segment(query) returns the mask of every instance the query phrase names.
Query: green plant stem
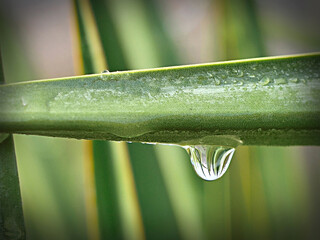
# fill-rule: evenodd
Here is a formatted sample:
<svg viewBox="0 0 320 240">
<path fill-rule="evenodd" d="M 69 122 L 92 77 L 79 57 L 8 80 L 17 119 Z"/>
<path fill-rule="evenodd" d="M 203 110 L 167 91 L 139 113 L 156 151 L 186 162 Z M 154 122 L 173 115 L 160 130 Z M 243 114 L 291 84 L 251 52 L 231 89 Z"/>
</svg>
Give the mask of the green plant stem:
<svg viewBox="0 0 320 240">
<path fill-rule="evenodd" d="M 98 139 L 186 144 L 227 144 L 238 139 L 246 145 L 320 145 L 320 123 L 319 119 L 320 107 L 320 54 L 232 61 L 220 63 L 177 67 L 90 75 L 60 79 L 45 80 L 5 85 L 0 87 L 0 133 L 18 133 L 92 139 Z"/>
</svg>

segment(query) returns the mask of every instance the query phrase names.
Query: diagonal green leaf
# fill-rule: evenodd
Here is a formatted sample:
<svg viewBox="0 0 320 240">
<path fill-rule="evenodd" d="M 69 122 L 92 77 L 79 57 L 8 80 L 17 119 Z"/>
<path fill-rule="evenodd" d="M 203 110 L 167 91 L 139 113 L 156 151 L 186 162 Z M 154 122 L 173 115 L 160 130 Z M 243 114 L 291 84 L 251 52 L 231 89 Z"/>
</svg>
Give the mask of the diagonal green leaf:
<svg viewBox="0 0 320 240">
<path fill-rule="evenodd" d="M 94 165 L 94 170 L 100 231 L 101 239 L 106 239 L 110 238 L 117 239 L 143 239 L 144 235 L 140 212 L 136 194 L 134 181 L 125 143 L 113 143 L 111 142 L 93 141 Z M 88 53 L 87 55 L 83 54 L 84 69 L 86 73 L 98 72 L 107 68 L 105 61 L 105 56 L 100 55 L 103 49 L 109 53 L 110 47 L 112 47 L 111 56 L 113 56 L 114 51 L 119 46 L 110 46 L 110 38 L 106 39 L 108 41 L 101 42 L 99 35 L 102 31 L 101 24 L 97 27 L 95 19 L 111 27 L 109 15 L 104 14 L 104 21 L 100 20 L 101 9 L 105 9 L 102 2 L 95 1 L 92 9 L 90 1 L 76 1 L 77 14 L 80 31 L 80 40 L 87 43 L 82 47 L 83 51 Z M 114 69 L 120 65 L 124 66 L 119 51 L 120 61 L 116 58 L 111 58 L 109 64 L 110 69 Z M 117 42 L 111 40 L 111 44 Z M 87 51 L 86 48 L 91 49 L 91 51 Z M 94 33 L 91 29 L 95 29 Z M 96 58 L 100 56 L 100 60 Z"/>
<path fill-rule="evenodd" d="M 110 1 L 106 0 L 98 0 L 94 1 L 90 1 L 96 22 L 96 25 L 98 29 L 102 46 L 105 53 L 105 57 L 107 60 L 109 66 L 108 71 L 114 71 L 127 70 L 128 68 L 127 63 L 122 45 L 120 43 L 118 33 L 115 26 L 114 21 L 112 17 L 112 11 L 110 7 Z"/>
<path fill-rule="evenodd" d="M 121 223 L 119 213 L 119 205 L 118 201 L 117 192 L 116 177 L 114 171 L 114 161 L 109 160 L 113 158 L 111 154 L 112 148 L 109 142 L 103 141 L 96 141 L 94 144 L 94 149 L 93 154 L 95 162 L 94 163 L 94 172 L 96 185 L 98 213 L 99 217 L 99 221 L 100 231 L 102 239 L 107 238 L 112 238 L 117 239 L 121 238 Z"/>
<path fill-rule="evenodd" d="M 135 177 L 135 181 L 137 185 L 137 190 L 141 206 L 141 210 L 145 227 L 146 239 L 180 239 L 181 237 L 179 234 L 173 211 L 172 206 L 168 197 L 167 191 L 162 174 L 161 174 L 153 146 L 147 145 L 145 144 L 133 143 L 128 145 L 129 151 L 131 158 L 136 162 L 132 162 L 133 172 Z"/>
<path fill-rule="evenodd" d="M 203 220 L 203 215 L 202 198 L 203 194 L 202 187 L 202 180 L 194 172 L 191 165 L 189 157 L 182 148 L 174 146 L 155 145 L 155 148 L 159 166 L 168 192 L 168 196 L 172 205 L 173 211 L 175 215 L 182 239 L 205 239 Z"/>
<path fill-rule="evenodd" d="M 12 134 L 0 143 L 0 208 L 0 239 L 26 239 L 25 231 L 21 197 L 19 185 L 19 178 L 17 168 L 14 147 Z"/>
<path fill-rule="evenodd" d="M 211 223 L 214 227 L 207 227 L 208 235 L 227 239 L 234 238 L 252 238 L 252 236 L 261 236 L 252 234 L 258 232 L 265 235 L 269 228 L 266 216 L 266 210 L 264 198 L 259 198 L 264 190 L 258 187 L 262 180 L 257 177 L 259 171 L 255 163 L 250 157 L 251 149 L 247 147 L 238 147 L 228 171 L 221 181 L 211 187 L 205 184 L 205 192 L 206 198 L 215 199 L 215 204 L 211 204 L 208 200 L 205 205 L 210 214 L 206 214 L 207 226 Z M 215 32 L 223 49 L 217 49 L 221 59 L 234 59 L 261 56 L 265 56 L 265 51 L 257 14 L 253 1 L 249 0 L 240 2 L 232 0 L 226 1 L 218 1 L 219 5 L 214 1 L 216 8 L 217 21 L 224 23 L 220 25 L 217 24 Z M 258 104 L 264 102 L 264 98 L 256 100 Z M 253 220 L 252 213 L 259 218 Z M 260 206 L 255 209 L 251 206 Z"/>
<path fill-rule="evenodd" d="M 159 179 L 162 179 L 161 172 L 153 168 L 157 165 L 157 159 L 152 146 L 142 146 L 139 144 L 128 144 L 131 163 L 139 201 L 147 239 L 161 238 L 178 238 L 178 232 L 170 203 L 168 199 L 166 187 Z M 116 26 L 114 19 L 119 20 L 114 14 L 114 6 L 112 1 L 92 1 L 93 10 L 95 14 L 101 37 L 102 43 L 107 54 L 109 68 L 111 71 L 132 68 L 136 65 L 127 64 L 128 52 L 123 53 L 122 45 L 118 36 L 124 36 Z M 137 22 L 135 18 L 135 21 L 130 20 L 132 26 L 136 31 L 135 36 L 139 36 L 141 33 L 146 33 L 151 29 L 146 29 L 144 25 L 135 25 Z M 150 8 L 142 2 L 135 2 L 134 11 L 145 11 L 149 13 Z M 145 49 L 134 58 L 142 64 L 150 64 L 144 55 Z M 147 21 L 153 30 L 159 28 L 155 24 L 151 16 Z M 131 47 L 137 50 L 137 47 L 129 37 L 127 43 L 131 44 Z M 144 194 L 150 190 L 155 190 L 155 194 Z M 157 202 L 154 198 L 156 195 L 157 199 L 165 199 L 165 201 Z M 148 43 L 154 39 L 147 38 L 143 40 Z M 163 48 L 161 52 L 165 54 L 168 50 Z M 153 174 L 140 174 L 148 171 Z M 158 187 L 150 189 L 150 187 L 155 185 Z M 126 9 L 121 8 L 120 11 L 126 11 Z M 157 52 L 159 48 L 152 49 Z M 118 12 L 117 14 L 126 14 Z M 126 21 L 122 24 L 128 24 Z"/>
</svg>

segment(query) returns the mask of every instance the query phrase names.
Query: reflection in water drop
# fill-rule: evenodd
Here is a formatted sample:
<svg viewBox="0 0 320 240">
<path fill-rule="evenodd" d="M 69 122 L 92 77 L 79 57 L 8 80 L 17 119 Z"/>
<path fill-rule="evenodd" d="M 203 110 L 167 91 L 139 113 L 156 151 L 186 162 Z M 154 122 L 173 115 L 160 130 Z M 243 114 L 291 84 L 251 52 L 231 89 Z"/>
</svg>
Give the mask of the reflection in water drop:
<svg viewBox="0 0 320 240">
<path fill-rule="evenodd" d="M 231 161 L 233 155 L 235 151 L 235 148 L 226 146 L 210 145 L 198 145 L 194 146 L 186 146 L 184 147 L 187 151 L 190 156 L 191 162 L 198 176 L 205 180 L 210 181 L 215 180 L 223 176 L 227 170 Z"/>
<path fill-rule="evenodd" d="M 21 97 L 21 102 L 24 107 L 26 107 L 28 104 L 27 100 L 23 97 Z"/>
<path fill-rule="evenodd" d="M 110 73 L 109 70 L 105 70 L 101 72 L 103 74 Z"/>
</svg>

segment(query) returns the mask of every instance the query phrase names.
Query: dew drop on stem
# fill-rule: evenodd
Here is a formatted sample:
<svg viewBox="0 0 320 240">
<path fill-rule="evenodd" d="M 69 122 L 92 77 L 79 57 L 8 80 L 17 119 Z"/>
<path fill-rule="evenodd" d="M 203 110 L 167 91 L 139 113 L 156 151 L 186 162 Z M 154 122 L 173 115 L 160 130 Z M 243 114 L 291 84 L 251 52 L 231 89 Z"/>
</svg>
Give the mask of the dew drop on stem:
<svg viewBox="0 0 320 240">
<path fill-rule="evenodd" d="M 265 76 L 260 80 L 260 84 L 264 86 L 268 85 L 270 83 L 271 79 L 269 77 Z"/>
</svg>

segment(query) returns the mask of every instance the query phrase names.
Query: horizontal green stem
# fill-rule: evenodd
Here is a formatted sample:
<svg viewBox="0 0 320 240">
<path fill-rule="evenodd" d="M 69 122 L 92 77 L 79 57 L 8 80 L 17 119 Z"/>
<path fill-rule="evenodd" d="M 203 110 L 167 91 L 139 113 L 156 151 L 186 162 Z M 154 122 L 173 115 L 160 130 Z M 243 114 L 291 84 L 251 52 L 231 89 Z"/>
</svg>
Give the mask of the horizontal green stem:
<svg viewBox="0 0 320 240">
<path fill-rule="evenodd" d="M 320 131 L 320 54 L 253 59 L 209 64 L 98 74 L 58 79 L 34 81 L 0 86 L 0 133 L 19 133 L 90 139 L 98 139 L 189 144 L 211 144 L 228 143 L 230 139 L 240 140 L 246 145 L 320 145 L 319 135 Z"/>
</svg>

